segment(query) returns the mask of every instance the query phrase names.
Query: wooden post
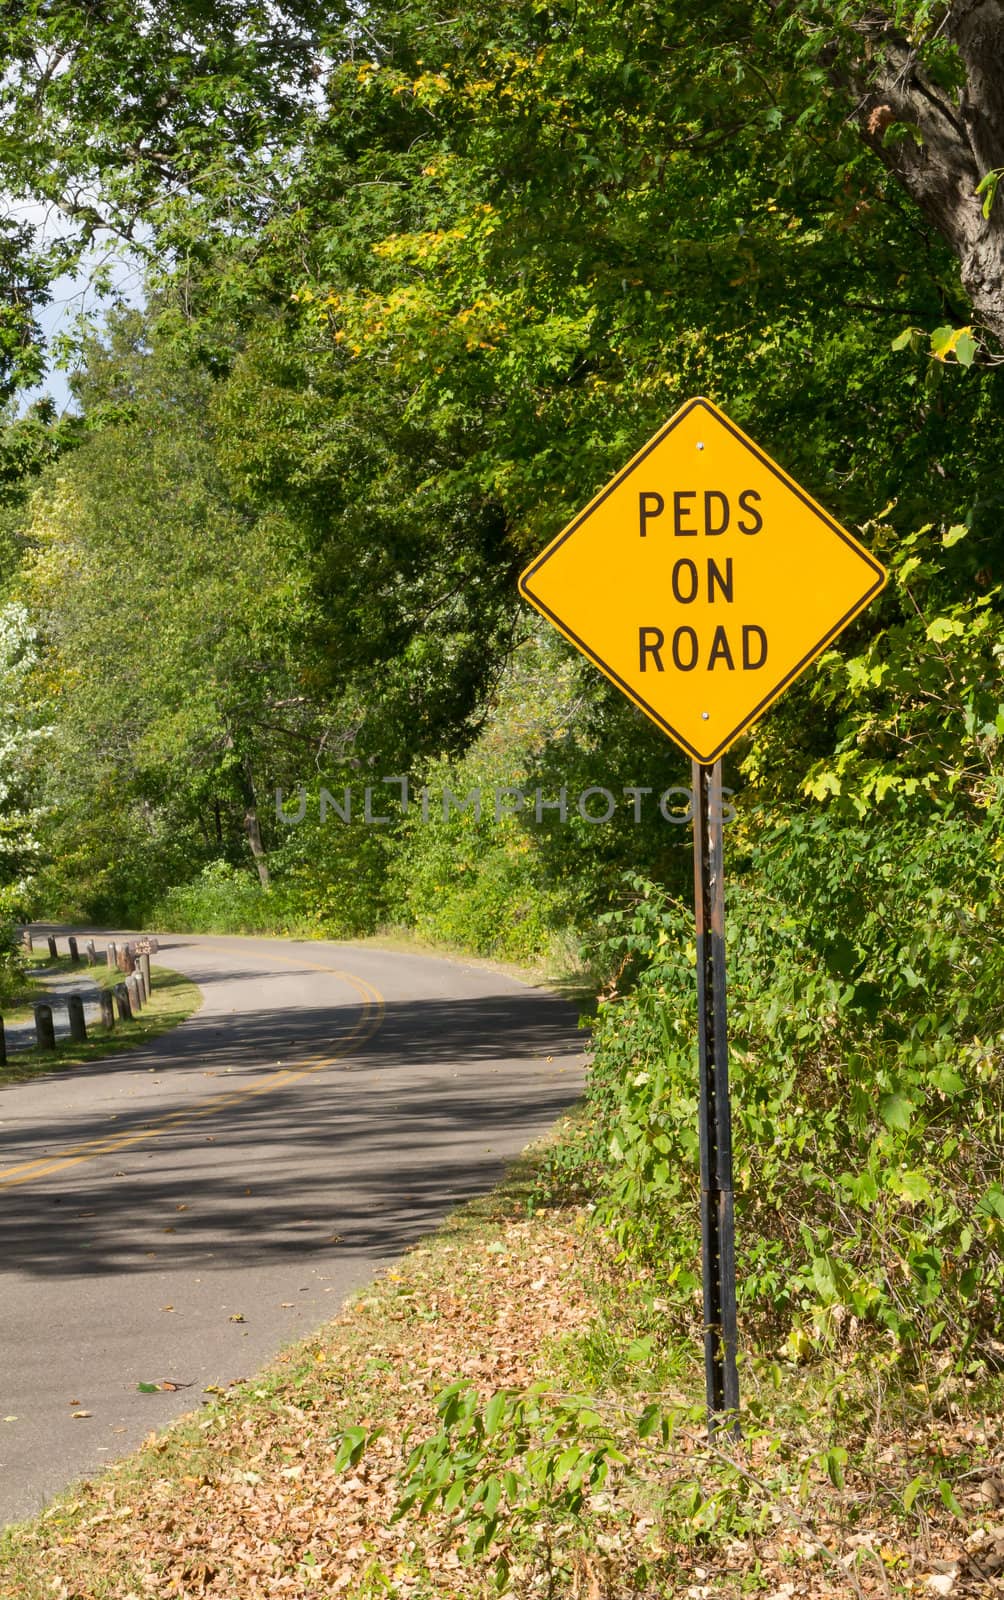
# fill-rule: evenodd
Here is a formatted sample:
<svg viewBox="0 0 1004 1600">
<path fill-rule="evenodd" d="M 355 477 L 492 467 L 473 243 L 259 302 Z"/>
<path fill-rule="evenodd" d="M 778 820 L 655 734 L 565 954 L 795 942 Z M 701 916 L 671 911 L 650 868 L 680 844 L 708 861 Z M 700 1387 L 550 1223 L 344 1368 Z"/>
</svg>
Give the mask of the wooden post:
<svg viewBox="0 0 1004 1600">
<path fill-rule="evenodd" d="M 74 964 L 78 964 L 80 959 L 77 940 L 74 936 L 69 936 L 68 940 L 68 944 L 70 959 Z"/>
<path fill-rule="evenodd" d="M 126 983 L 134 1016 L 138 1015 L 142 1008 L 142 997 L 140 980 L 134 971 L 127 979 Z"/>
<path fill-rule="evenodd" d="M 27 954 L 33 953 L 33 939 L 30 929 L 27 928 L 22 931 L 22 944 L 24 949 Z"/>
<path fill-rule="evenodd" d="M 139 966 L 143 981 L 145 993 L 145 999 L 149 999 L 152 988 L 151 965 L 149 952 L 142 952 L 139 958 Z"/>
<path fill-rule="evenodd" d="M 135 969 L 135 957 L 133 952 L 131 946 L 127 944 L 118 953 L 118 960 L 119 970 L 128 976 L 132 974 Z"/>
<path fill-rule="evenodd" d="M 115 942 L 109 942 L 106 948 L 106 961 L 108 969 L 115 969 L 117 965 L 117 947 Z"/>
<path fill-rule="evenodd" d="M 48 1051 L 55 1051 L 56 1044 L 53 1023 L 52 1008 L 50 1004 L 41 1001 L 34 1006 L 37 1048 Z"/>
<path fill-rule="evenodd" d="M 5 1029 L 3 1018 L 0 1015 L 0 1065 L 6 1064 L 7 1060 Z"/>
<path fill-rule="evenodd" d="M 74 1042 L 86 1042 L 87 1036 L 83 998 L 78 994 L 71 994 L 68 999 L 68 1010 L 70 1037 Z"/>
<path fill-rule="evenodd" d="M 49 956 L 55 962 L 58 958 L 57 947 L 55 937 L 50 935 L 47 940 Z"/>
<path fill-rule="evenodd" d="M 119 983 L 114 986 L 114 994 L 119 1020 L 124 1022 L 132 1019 L 132 1011 L 129 993 L 125 983 Z"/>
<path fill-rule="evenodd" d="M 93 940 L 88 940 L 85 949 L 88 961 L 88 965 L 92 966 L 96 964 L 97 956 L 95 944 Z"/>
<path fill-rule="evenodd" d="M 110 1030 L 114 1028 L 115 1019 L 114 1012 L 113 996 L 110 990 L 102 988 L 99 993 L 99 1001 L 101 1009 L 101 1020 L 102 1026 Z"/>
</svg>

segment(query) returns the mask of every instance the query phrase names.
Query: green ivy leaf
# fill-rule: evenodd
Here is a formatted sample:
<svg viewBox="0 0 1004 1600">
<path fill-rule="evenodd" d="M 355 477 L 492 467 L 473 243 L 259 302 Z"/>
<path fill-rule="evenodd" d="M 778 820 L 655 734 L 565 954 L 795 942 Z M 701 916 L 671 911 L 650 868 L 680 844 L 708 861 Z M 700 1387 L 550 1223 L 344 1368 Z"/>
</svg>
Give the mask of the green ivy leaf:
<svg viewBox="0 0 1004 1600">
<path fill-rule="evenodd" d="M 915 1105 L 902 1093 L 892 1093 L 884 1096 L 880 1102 L 880 1117 L 891 1130 L 905 1131 L 910 1127 Z"/>
</svg>

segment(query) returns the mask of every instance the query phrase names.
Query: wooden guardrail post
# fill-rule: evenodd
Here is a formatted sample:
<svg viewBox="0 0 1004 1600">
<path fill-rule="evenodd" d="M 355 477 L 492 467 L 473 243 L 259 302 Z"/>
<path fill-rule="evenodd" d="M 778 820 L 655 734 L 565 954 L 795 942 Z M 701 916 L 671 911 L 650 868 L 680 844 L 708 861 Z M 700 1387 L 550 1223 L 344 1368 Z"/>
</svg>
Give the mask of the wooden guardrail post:
<svg viewBox="0 0 1004 1600">
<path fill-rule="evenodd" d="M 24 949 L 27 954 L 33 953 L 33 940 L 31 930 L 26 927 L 22 933 L 22 944 Z"/>
<path fill-rule="evenodd" d="M 69 936 L 68 941 L 68 946 L 70 959 L 74 964 L 78 964 L 80 960 L 77 938 L 74 936 Z"/>
<path fill-rule="evenodd" d="M 138 1015 L 142 1008 L 142 997 L 140 981 L 134 971 L 127 979 L 126 983 L 134 1016 Z"/>
<path fill-rule="evenodd" d="M 106 947 L 106 961 L 108 969 L 115 969 L 117 965 L 117 947 L 114 941 L 110 941 Z"/>
<path fill-rule="evenodd" d="M 49 956 L 55 962 L 58 958 L 56 940 L 54 936 L 50 935 L 47 940 Z"/>
<path fill-rule="evenodd" d="M 68 999 L 68 1010 L 70 1037 L 74 1042 L 82 1043 L 87 1041 L 87 1031 L 84 1010 L 84 1003 L 82 997 L 78 994 L 71 994 Z"/>
<path fill-rule="evenodd" d="M 101 1009 L 101 1020 L 102 1026 L 110 1030 L 114 1028 L 115 1022 L 113 996 L 110 990 L 102 988 L 99 993 L 99 1001 Z"/>
<path fill-rule="evenodd" d="M 145 993 L 145 999 L 149 999 L 152 988 L 151 965 L 150 954 L 144 951 L 140 953 L 139 960 L 139 967 L 142 977 Z"/>
<path fill-rule="evenodd" d="M 119 1021 L 127 1021 L 132 1019 L 132 1010 L 129 993 L 125 982 L 114 985 L 114 995 Z"/>
<path fill-rule="evenodd" d="M 44 1002 L 35 1003 L 34 1010 L 37 1048 L 48 1051 L 54 1051 L 56 1046 L 51 1004 Z"/>
<path fill-rule="evenodd" d="M 3 1017 L 0 1015 L 0 1065 L 6 1064 L 7 1060 L 5 1029 Z"/>
<path fill-rule="evenodd" d="M 85 948 L 89 966 L 95 965 L 97 958 L 96 947 L 93 939 L 87 941 Z"/>
</svg>

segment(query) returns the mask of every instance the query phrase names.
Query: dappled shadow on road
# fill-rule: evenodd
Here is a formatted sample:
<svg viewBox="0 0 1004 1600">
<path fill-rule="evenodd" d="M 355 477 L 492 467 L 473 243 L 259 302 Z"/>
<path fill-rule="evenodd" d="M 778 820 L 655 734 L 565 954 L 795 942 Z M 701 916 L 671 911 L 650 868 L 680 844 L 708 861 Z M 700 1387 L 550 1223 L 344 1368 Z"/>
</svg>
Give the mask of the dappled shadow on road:
<svg viewBox="0 0 1004 1600">
<path fill-rule="evenodd" d="M 6 1270 L 46 1278 L 190 1268 L 201 1271 L 289 1259 L 321 1260 L 339 1256 L 393 1257 L 456 1204 L 492 1186 L 509 1157 L 546 1129 L 580 1091 L 582 1038 L 574 1009 L 547 994 L 524 990 L 463 998 L 388 1003 L 378 1030 L 340 1059 L 292 1082 L 268 1072 L 329 1051 L 338 1036 L 367 1016 L 362 1005 L 318 1006 L 291 1014 L 267 1010 L 192 1020 L 153 1046 L 122 1059 L 123 1070 L 157 1064 L 141 1106 L 119 1098 L 114 1121 L 106 1108 L 73 1118 L 72 1145 L 112 1137 L 122 1147 L 0 1193 L 0 1257 Z M 68 1134 L 54 1103 L 51 1121 L 32 1120 L 30 1149 L 10 1139 L 0 1165 L 67 1150 Z M 246 1088 L 255 1090 L 208 1112 L 209 1099 Z M 151 1138 L 148 1131 L 176 1113 L 182 1118 Z"/>
</svg>

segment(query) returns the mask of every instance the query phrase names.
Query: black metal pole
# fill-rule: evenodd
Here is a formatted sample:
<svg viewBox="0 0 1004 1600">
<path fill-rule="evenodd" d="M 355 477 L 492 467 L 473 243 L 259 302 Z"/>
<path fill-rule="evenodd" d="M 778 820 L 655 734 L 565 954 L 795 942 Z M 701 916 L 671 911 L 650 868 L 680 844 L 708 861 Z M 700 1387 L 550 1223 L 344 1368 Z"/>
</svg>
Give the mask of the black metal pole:
<svg viewBox="0 0 1004 1600">
<path fill-rule="evenodd" d="M 705 1366 L 710 1438 L 721 1430 L 738 1437 L 738 1391 L 734 1213 L 728 1057 L 723 865 L 722 772 L 720 760 L 712 765 L 693 763 L 694 848 L 700 1090 L 701 1200 Z"/>
</svg>

